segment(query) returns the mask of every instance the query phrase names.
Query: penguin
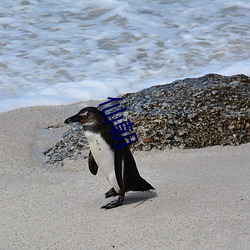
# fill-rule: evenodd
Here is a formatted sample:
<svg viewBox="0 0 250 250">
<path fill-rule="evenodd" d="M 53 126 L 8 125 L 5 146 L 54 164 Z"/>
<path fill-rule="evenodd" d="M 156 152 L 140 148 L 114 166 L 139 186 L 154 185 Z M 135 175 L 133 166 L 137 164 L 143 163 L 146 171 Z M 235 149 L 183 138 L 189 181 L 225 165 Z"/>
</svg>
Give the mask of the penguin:
<svg viewBox="0 0 250 250">
<path fill-rule="evenodd" d="M 105 193 L 105 198 L 118 196 L 118 199 L 111 202 L 101 207 L 104 209 L 111 209 L 122 205 L 125 197 L 125 193 L 129 191 L 147 191 L 155 189 L 148 182 L 141 177 L 137 168 L 136 163 L 128 145 L 125 145 L 124 138 L 120 134 L 118 139 L 112 135 L 113 127 L 114 126 L 111 122 L 107 124 L 107 118 L 105 119 L 103 112 L 94 107 L 86 107 L 81 110 L 75 115 L 66 119 L 64 123 L 68 124 L 76 122 L 80 123 L 82 126 L 90 148 L 88 163 L 90 172 L 95 176 L 100 168 L 104 175 L 107 179 L 111 186 L 111 189 Z M 123 147 L 117 148 L 115 145 L 119 146 L 124 145 Z"/>
</svg>

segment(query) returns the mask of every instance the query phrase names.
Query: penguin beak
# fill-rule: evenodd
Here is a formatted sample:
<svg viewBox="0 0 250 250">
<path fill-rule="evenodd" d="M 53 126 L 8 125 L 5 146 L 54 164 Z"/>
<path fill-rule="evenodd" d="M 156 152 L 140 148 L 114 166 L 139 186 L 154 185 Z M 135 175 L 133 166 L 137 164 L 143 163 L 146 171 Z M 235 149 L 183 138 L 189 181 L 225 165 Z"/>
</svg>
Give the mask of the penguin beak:
<svg viewBox="0 0 250 250">
<path fill-rule="evenodd" d="M 76 115 L 75 115 L 66 119 L 64 122 L 64 123 L 68 124 L 76 122 L 80 122 L 81 118 L 78 114 Z"/>
</svg>

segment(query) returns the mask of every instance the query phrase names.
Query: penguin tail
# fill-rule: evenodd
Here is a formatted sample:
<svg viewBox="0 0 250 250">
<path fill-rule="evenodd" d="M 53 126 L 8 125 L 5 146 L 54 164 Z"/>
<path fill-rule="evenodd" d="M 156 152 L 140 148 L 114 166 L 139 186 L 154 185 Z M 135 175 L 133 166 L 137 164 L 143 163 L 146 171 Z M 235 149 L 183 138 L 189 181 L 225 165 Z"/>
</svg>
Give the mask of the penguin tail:
<svg viewBox="0 0 250 250">
<path fill-rule="evenodd" d="M 154 187 L 145 180 L 140 176 L 139 177 L 135 183 L 132 187 L 132 190 L 130 191 L 145 191 L 154 190 Z"/>
</svg>

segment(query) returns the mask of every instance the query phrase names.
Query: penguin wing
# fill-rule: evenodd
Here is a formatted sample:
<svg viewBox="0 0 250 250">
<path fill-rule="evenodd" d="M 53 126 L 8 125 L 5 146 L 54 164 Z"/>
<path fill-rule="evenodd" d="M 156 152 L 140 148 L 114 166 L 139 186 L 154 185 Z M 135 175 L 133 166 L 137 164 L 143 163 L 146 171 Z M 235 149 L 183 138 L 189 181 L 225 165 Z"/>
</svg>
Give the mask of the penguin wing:
<svg viewBox="0 0 250 250">
<path fill-rule="evenodd" d="M 90 172 L 94 175 L 96 175 L 98 170 L 98 165 L 97 165 L 93 156 L 90 150 L 89 155 L 89 160 L 88 158 L 89 168 Z"/>
<path fill-rule="evenodd" d="M 123 189 L 122 171 L 123 154 L 123 152 L 120 147 L 119 149 L 115 148 L 115 160 L 114 158 L 115 171 L 117 182 L 121 190 L 122 189 Z"/>
</svg>

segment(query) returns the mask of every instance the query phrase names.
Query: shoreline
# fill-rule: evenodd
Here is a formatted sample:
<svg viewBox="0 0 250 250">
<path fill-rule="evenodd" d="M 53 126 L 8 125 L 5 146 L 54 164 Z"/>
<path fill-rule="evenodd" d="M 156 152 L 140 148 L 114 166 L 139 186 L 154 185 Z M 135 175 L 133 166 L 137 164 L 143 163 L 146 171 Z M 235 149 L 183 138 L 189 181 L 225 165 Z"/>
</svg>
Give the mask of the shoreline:
<svg viewBox="0 0 250 250">
<path fill-rule="evenodd" d="M 155 192 L 145 193 L 128 193 L 125 197 L 124 205 L 118 208 L 105 211 L 99 208 L 107 202 L 103 195 L 110 187 L 101 172 L 94 176 L 90 174 L 87 164 L 87 159 L 74 161 L 65 159 L 64 165 L 44 165 L 37 157 L 43 149 L 56 142 L 61 135 L 65 127 L 58 130 L 50 130 L 46 137 L 38 136 L 40 130 L 52 124 L 58 124 L 84 106 L 93 105 L 98 102 L 85 102 L 66 106 L 44 106 L 21 109 L 0 114 L 1 138 L 0 162 L 1 214 L 0 245 L 2 249 L 109 249 L 113 248 L 124 249 L 152 248 L 161 249 L 246 249 L 250 242 L 249 227 L 250 208 L 249 195 L 250 185 L 249 181 L 250 143 L 234 146 L 217 146 L 198 149 L 172 149 L 144 151 L 135 151 L 134 155 L 141 175 L 156 188 Z"/>
</svg>

